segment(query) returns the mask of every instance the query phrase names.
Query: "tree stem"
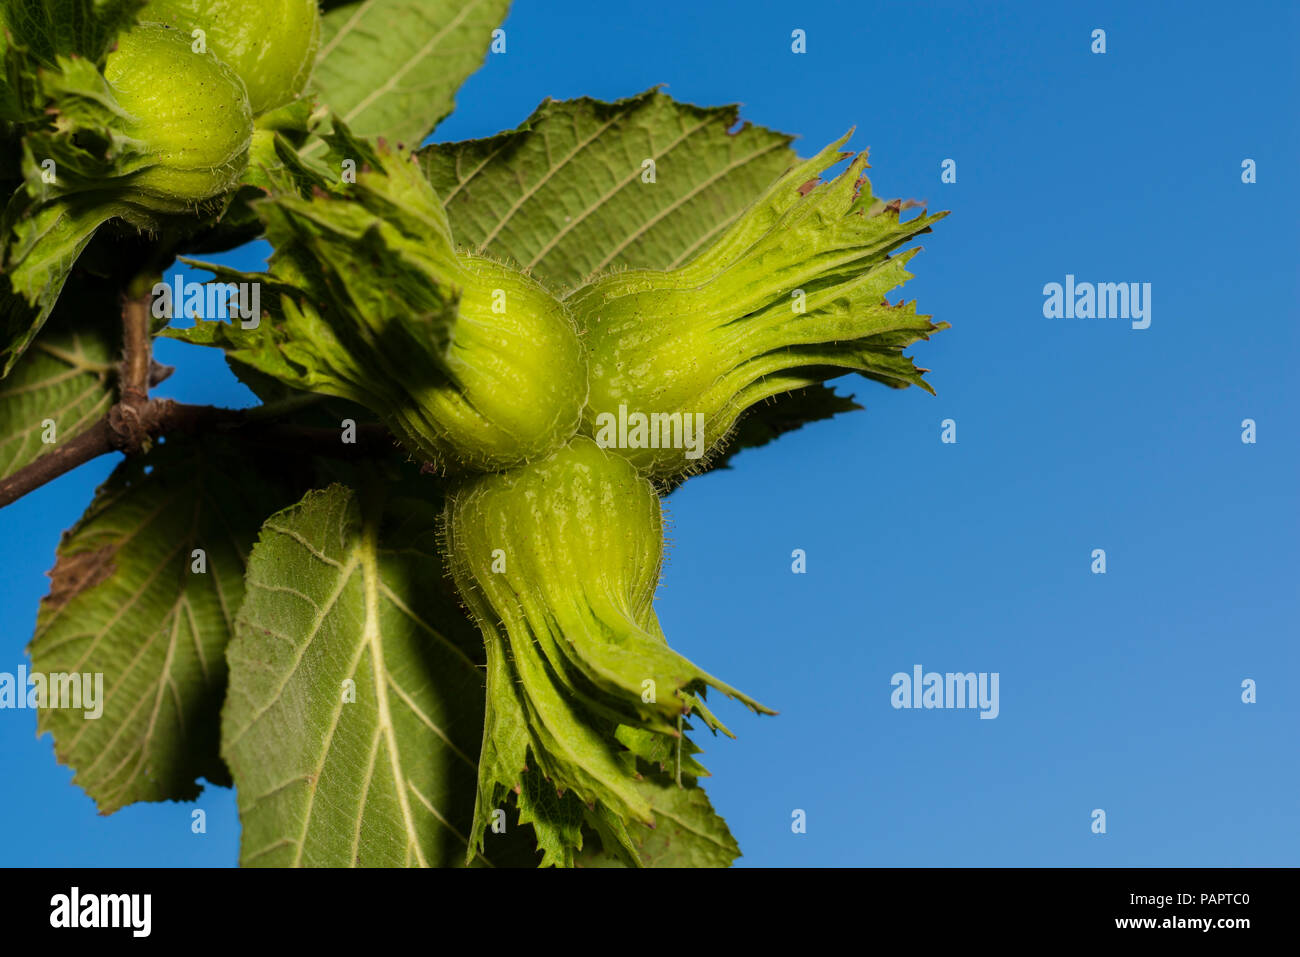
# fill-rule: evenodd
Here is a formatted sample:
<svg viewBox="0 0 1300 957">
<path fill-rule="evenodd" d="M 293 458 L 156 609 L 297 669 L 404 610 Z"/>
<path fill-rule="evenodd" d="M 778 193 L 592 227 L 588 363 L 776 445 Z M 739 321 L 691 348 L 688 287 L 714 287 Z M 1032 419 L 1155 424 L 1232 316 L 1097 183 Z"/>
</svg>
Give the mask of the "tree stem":
<svg viewBox="0 0 1300 957">
<path fill-rule="evenodd" d="M 118 435 L 120 448 L 129 452 L 139 452 L 151 436 L 141 418 L 148 404 L 148 392 L 152 369 L 152 351 L 150 321 L 151 292 L 144 288 L 146 280 L 138 278 L 124 296 L 122 309 L 123 345 L 123 362 L 119 403 L 109 412 L 108 424 Z"/>
<path fill-rule="evenodd" d="M 396 443 L 383 426 L 363 425 L 357 429 L 357 444 L 343 445 L 338 429 L 286 426 L 274 420 L 322 401 L 326 397 L 314 394 L 295 395 L 260 407 L 244 410 L 182 404 L 169 399 L 149 399 L 149 387 L 165 379 L 172 369 L 153 363 L 151 326 L 152 272 L 138 275 L 122 298 L 123 353 L 119 399 L 105 416 L 85 431 L 0 481 L 0 509 L 92 459 L 118 450 L 130 454 L 142 452 L 156 436 L 174 433 L 220 432 L 237 433 L 241 440 L 302 454 L 345 458 L 391 450 Z"/>
<path fill-rule="evenodd" d="M 394 441 L 384 426 L 364 425 L 358 427 L 356 445 L 343 445 L 337 429 L 288 426 L 270 421 L 256 409 L 240 410 L 178 403 L 169 399 L 153 399 L 135 407 L 130 431 L 125 431 L 114 419 L 120 417 L 123 404 L 119 404 L 86 431 L 59 446 L 0 482 L 0 509 L 83 464 L 112 451 L 136 452 L 146 442 L 160 435 L 214 432 L 234 433 L 248 443 L 269 445 L 282 451 L 347 459 L 393 449 Z"/>
</svg>

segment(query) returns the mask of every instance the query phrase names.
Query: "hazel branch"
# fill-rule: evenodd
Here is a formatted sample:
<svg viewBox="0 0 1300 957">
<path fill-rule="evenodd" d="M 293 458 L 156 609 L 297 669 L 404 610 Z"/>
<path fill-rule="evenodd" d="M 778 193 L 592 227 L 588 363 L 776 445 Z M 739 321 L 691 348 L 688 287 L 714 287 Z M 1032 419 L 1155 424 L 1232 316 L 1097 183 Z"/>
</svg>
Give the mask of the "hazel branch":
<svg viewBox="0 0 1300 957">
<path fill-rule="evenodd" d="M 343 445 L 338 429 L 289 426 L 269 419 L 257 409 L 241 410 L 178 403 L 169 399 L 155 399 L 132 405 L 130 413 L 123 413 L 125 402 L 119 402 L 110 412 L 87 430 L 0 481 L 0 509 L 83 464 L 113 451 L 133 452 L 160 435 L 224 432 L 236 435 L 240 440 L 298 454 L 350 458 L 393 449 L 395 442 L 383 426 L 358 424 L 355 444 Z"/>
</svg>

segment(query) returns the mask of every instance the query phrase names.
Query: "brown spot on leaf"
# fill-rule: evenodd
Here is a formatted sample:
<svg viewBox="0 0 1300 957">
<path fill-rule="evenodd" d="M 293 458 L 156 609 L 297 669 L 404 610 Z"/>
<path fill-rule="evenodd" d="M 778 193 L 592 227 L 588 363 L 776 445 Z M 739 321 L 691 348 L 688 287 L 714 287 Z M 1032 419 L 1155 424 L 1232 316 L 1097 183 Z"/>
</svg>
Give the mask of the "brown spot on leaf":
<svg viewBox="0 0 1300 957">
<path fill-rule="evenodd" d="M 46 610 L 50 612 L 57 611 L 82 592 L 97 585 L 112 575 L 116 569 L 114 559 L 118 546 L 109 545 L 97 550 L 60 555 L 54 567 L 47 573 L 51 580 L 50 593 L 42 600 Z"/>
<path fill-rule="evenodd" d="M 801 196 L 805 196 L 815 188 L 821 181 L 819 177 L 815 177 L 798 187 L 798 191 Z"/>
</svg>

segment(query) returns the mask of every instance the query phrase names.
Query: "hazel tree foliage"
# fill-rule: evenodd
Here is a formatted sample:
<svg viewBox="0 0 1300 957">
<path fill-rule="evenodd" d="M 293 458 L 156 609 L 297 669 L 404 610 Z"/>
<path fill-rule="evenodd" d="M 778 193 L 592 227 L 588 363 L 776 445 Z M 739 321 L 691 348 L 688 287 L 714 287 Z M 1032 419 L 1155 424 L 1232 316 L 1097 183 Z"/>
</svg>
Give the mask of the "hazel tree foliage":
<svg viewBox="0 0 1300 957">
<path fill-rule="evenodd" d="M 103 814 L 139 801 L 195 800 L 203 784 L 235 787 L 242 827 L 241 863 L 253 866 L 730 866 L 741 850 L 703 790 L 698 735 L 732 736 L 710 707 L 709 693 L 733 698 L 757 716 L 776 712 L 724 679 L 727 661 L 690 661 L 674 651 L 655 611 L 665 548 L 661 499 L 681 484 L 791 430 L 859 407 L 825 383 L 850 372 L 893 388 L 931 388 L 905 351 L 943 327 L 896 296 L 923 235 L 941 218 L 875 194 L 846 136 L 802 160 L 786 134 L 739 122 L 737 107 L 681 104 L 656 89 L 615 102 L 546 100 L 516 128 L 485 139 L 419 146 L 453 109 L 458 88 L 499 42 L 508 0 L 295 0 L 0 0 L 0 375 L 0 507 L 103 454 L 124 458 L 60 543 L 29 649 L 33 672 L 102 675 L 101 713 L 41 705 L 38 725 Z M 151 358 L 158 335 L 217 350 L 262 403 L 244 411 L 183 404 L 157 394 L 170 372 Z M 202 261 L 259 237 L 274 249 L 264 271 L 249 274 Z M 172 286 L 166 272 L 178 258 L 213 273 L 207 286 Z"/>
</svg>

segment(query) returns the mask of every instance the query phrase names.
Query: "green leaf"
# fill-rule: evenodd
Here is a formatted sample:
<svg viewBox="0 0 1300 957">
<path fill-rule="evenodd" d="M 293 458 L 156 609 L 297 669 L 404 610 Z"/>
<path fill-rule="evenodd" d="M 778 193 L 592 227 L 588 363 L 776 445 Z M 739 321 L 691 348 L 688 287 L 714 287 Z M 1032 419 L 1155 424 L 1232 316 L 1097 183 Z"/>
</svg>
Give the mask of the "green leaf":
<svg viewBox="0 0 1300 957">
<path fill-rule="evenodd" d="M 42 602 L 30 651 L 34 672 L 102 675 L 102 715 L 92 719 L 75 709 L 41 709 L 37 729 L 53 733 L 57 758 L 77 770 L 74 779 L 107 815 L 134 801 L 192 800 L 200 793 L 199 776 L 224 785 L 229 779 L 218 753 L 219 712 L 227 678 L 224 652 L 243 592 L 244 560 L 262 518 L 290 498 L 286 491 L 261 477 L 255 465 L 216 440 L 190 441 L 171 439 L 146 456 L 125 460 L 98 492 L 88 511 L 60 543 L 49 595 Z M 195 549 L 203 550 L 206 569 L 197 571 Z"/>
<path fill-rule="evenodd" d="M 312 80 L 323 102 L 360 136 L 385 138 L 416 146 L 453 108 L 455 91 L 483 62 L 494 29 L 502 22 L 509 8 L 509 0 L 368 0 L 337 5 L 323 16 L 320 49 Z M 306 146 L 304 154 L 313 154 L 324 147 L 318 139 Z"/>
<path fill-rule="evenodd" d="M 314 493 L 266 521 L 248 567 L 248 596 L 238 615 L 237 634 L 229 649 L 231 689 L 223 715 L 223 752 L 236 780 L 243 831 L 241 861 L 247 866 L 446 866 L 464 863 L 475 799 L 477 759 L 483 720 L 482 646 L 446 589 L 436 541 L 436 506 L 425 500 L 398 498 L 387 508 L 338 484 Z M 515 828 L 515 838 L 492 837 L 477 863 L 517 862 L 523 830 Z M 350 680 L 356 700 L 344 700 Z"/>
<path fill-rule="evenodd" d="M 0 122 L 23 123 L 39 119 L 43 109 L 38 72 L 41 67 L 54 67 L 59 57 L 80 57 L 92 65 L 99 64 L 112 46 L 118 33 L 132 24 L 146 0 L 0 0 Z"/>
<path fill-rule="evenodd" d="M 97 297 L 78 297 L 79 309 L 66 302 L 7 378 L 0 382 L 0 478 L 4 478 L 82 432 L 104 415 L 115 400 L 116 367 L 114 363 L 116 334 L 111 312 L 90 312 L 102 303 Z M 47 420 L 53 423 L 53 443 L 44 444 Z"/>
<path fill-rule="evenodd" d="M 95 62 L 107 53 L 118 32 L 132 24 L 147 0 L 3 0 L 0 4 L 0 27 L 7 26 L 13 38 L 14 47 L 28 52 L 40 63 L 50 66 L 58 55 L 76 55 Z"/>
<path fill-rule="evenodd" d="M 646 796 L 654 810 L 655 826 L 651 828 L 636 824 L 630 826 L 630 837 L 643 866 L 680 868 L 729 867 L 742 853 L 724 821 L 714 810 L 704 790 L 691 781 L 680 787 L 666 775 L 648 775 L 638 782 L 638 787 Z M 576 865 L 582 867 L 606 867 L 625 866 L 622 855 L 603 846 L 588 843 L 577 857 Z"/>
<path fill-rule="evenodd" d="M 705 108 L 679 103 L 655 89 L 609 104 L 587 98 L 559 102 L 547 100 L 517 129 L 483 140 L 431 145 L 420 151 L 421 163 L 448 210 L 457 240 L 489 254 L 512 259 L 558 293 L 598 272 L 618 267 L 672 268 L 687 261 L 742 212 L 769 183 L 797 162 L 788 135 L 748 124 L 732 134 L 739 117 L 737 105 Z M 644 161 L 655 162 L 655 183 L 643 183 Z"/>
<path fill-rule="evenodd" d="M 227 282 L 261 282 L 271 317 L 251 331 L 213 321 L 199 322 L 193 328 L 168 330 L 167 336 L 196 344 L 223 347 L 233 359 L 293 388 L 327 393 L 384 411 L 398 382 L 424 382 L 433 371 L 450 372 L 446 359 L 460 296 L 446 279 L 459 273 L 448 222 L 438 199 L 405 152 L 370 147 L 341 126 L 329 139 L 336 147 L 350 151 L 364 165 L 347 199 L 319 190 L 308 200 L 290 188 L 257 205 L 267 225 L 267 238 L 275 248 L 266 275 L 247 274 L 209 263 L 193 263 Z M 380 358 L 376 342 L 388 344 L 389 359 Z M 393 363 L 387 366 L 366 367 L 374 361 Z"/>
<path fill-rule="evenodd" d="M 0 380 L 8 375 L 49 318 L 78 259 L 101 225 L 122 210 L 87 196 L 60 197 L 33 210 L 16 195 L 5 218 L 0 219 L 0 311 Z"/>
<path fill-rule="evenodd" d="M 746 123 L 736 130 L 740 109 L 735 105 L 706 108 L 680 103 L 655 89 L 609 104 L 587 98 L 544 102 L 518 129 L 480 140 L 430 145 L 419 152 L 421 165 L 445 204 L 458 242 L 528 267 L 532 275 L 559 293 L 598 272 L 624 268 L 675 269 L 709 246 L 772 182 L 799 162 L 788 135 Z M 795 394 L 779 396 L 747 414 L 726 453 L 710 460 L 709 468 L 721 467 L 740 449 L 764 444 L 781 433 L 859 406 L 841 399 L 827 386 L 813 385 Z M 642 182 L 646 159 L 655 160 L 655 183 Z"/>
</svg>

